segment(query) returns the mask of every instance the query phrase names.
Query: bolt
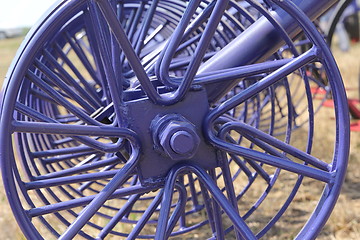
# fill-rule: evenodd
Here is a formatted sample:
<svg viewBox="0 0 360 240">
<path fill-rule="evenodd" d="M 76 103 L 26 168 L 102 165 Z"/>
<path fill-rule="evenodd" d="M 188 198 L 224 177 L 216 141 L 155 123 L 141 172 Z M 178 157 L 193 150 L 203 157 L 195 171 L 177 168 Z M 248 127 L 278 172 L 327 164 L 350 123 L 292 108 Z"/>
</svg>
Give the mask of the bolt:
<svg viewBox="0 0 360 240">
<path fill-rule="evenodd" d="M 182 131 L 184 130 L 176 132 L 171 136 L 170 141 L 170 145 L 173 151 L 179 154 L 185 154 L 183 155 L 189 154 L 193 151 L 195 147 L 195 143 L 194 139 L 192 135 L 186 131 Z"/>
<path fill-rule="evenodd" d="M 154 133 L 159 144 L 159 146 L 164 153 L 173 160 L 178 161 L 192 158 L 196 153 L 201 141 L 197 133 L 194 125 L 184 118 L 180 116 L 171 117 L 163 118 L 162 121 L 156 121 L 154 125 L 157 126 L 162 126 L 155 129 Z"/>
</svg>

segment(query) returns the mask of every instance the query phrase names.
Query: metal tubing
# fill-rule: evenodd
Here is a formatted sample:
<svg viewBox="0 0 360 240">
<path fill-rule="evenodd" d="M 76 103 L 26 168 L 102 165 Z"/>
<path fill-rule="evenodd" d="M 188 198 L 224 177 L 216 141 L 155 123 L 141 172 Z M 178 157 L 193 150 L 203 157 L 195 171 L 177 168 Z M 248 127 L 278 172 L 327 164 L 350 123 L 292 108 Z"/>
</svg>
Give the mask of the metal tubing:
<svg viewBox="0 0 360 240">
<path fill-rule="evenodd" d="M 202 65 L 198 72 L 199 73 L 204 73 L 229 68 L 237 67 L 261 61 L 268 58 L 278 50 L 284 43 L 282 37 L 266 17 L 262 17 L 231 42 Z M 313 20 L 323 13 L 334 4 L 337 0 L 319 0 L 315 5 L 313 1 L 294 0 L 294 3 L 307 14 L 309 18 Z M 287 13 L 283 10 L 274 6 L 273 16 L 281 25 L 292 38 L 299 33 L 301 29 L 295 24 L 293 24 L 295 20 Z M 226 93 L 237 84 L 237 81 L 231 81 L 233 82 L 221 83 L 221 88 L 219 88 L 219 84 L 209 85 L 207 87 L 207 91 L 209 96 L 209 102 L 214 102 L 221 98 Z M 260 32 L 262 36 L 258 36 Z"/>
</svg>

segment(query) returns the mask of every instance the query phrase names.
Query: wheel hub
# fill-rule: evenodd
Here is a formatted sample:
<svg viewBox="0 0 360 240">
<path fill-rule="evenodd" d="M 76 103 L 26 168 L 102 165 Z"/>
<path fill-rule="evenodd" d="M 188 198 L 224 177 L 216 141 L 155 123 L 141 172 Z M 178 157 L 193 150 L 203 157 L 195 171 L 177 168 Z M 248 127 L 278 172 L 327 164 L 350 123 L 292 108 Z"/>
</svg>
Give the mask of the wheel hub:
<svg viewBox="0 0 360 240">
<path fill-rule="evenodd" d="M 161 106 L 154 104 L 149 99 L 142 99 L 128 102 L 129 123 L 129 127 L 138 133 L 142 146 L 142 153 L 140 157 L 139 174 L 142 183 L 149 183 L 162 182 L 169 171 L 175 164 L 185 161 L 191 161 L 206 169 L 212 169 L 218 166 L 217 162 L 216 151 L 212 146 L 206 143 L 202 131 L 202 123 L 209 110 L 209 107 L 205 90 L 191 91 L 184 100 L 176 104 L 169 106 Z"/>
<path fill-rule="evenodd" d="M 201 141 L 196 129 L 196 126 L 182 116 L 178 114 L 168 114 L 164 116 L 159 115 L 152 121 L 151 126 L 153 137 L 154 144 L 155 148 L 161 153 L 170 158 L 175 161 L 190 159 L 195 155 L 197 151 Z"/>
</svg>

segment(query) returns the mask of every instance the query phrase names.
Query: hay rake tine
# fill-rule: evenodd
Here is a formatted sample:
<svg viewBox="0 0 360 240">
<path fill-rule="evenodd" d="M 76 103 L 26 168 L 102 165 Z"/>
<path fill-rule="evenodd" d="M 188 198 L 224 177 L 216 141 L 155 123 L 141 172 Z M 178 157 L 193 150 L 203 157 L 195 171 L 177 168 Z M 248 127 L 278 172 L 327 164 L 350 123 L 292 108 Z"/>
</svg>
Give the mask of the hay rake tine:
<svg viewBox="0 0 360 240">
<path fill-rule="evenodd" d="M 348 115 L 344 87 L 335 63 L 321 35 L 311 22 L 333 4 L 335 0 L 304 1 L 206 0 L 62 0 L 30 35 L 10 71 L 1 95 L 0 156 L 4 185 L 15 216 L 26 237 L 30 239 L 71 239 L 79 237 L 90 239 L 124 238 L 131 239 L 163 239 L 186 236 L 214 239 L 256 239 L 270 237 L 296 206 L 295 198 L 307 184 L 324 190 L 317 205 L 309 210 L 297 235 L 297 239 L 314 239 L 320 232 L 334 206 L 345 174 L 349 147 Z M 314 116 L 322 102 L 313 88 L 326 90 L 334 99 L 334 131 L 332 157 L 318 156 L 318 120 Z"/>
</svg>

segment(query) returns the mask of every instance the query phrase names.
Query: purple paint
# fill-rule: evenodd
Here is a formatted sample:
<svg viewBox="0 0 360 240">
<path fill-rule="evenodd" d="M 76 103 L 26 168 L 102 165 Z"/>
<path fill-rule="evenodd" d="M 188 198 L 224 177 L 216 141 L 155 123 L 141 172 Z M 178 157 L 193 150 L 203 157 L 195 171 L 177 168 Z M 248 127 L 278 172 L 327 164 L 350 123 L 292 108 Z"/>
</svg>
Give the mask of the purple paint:
<svg viewBox="0 0 360 240">
<path fill-rule="evenodd" d="M 10 70 L 2 92 L 0 134 L 0 155 L 4 186 L 16 219 L 26 237 L 32 239 L 43 239 L 32 220 L 36 218 L 55 238 L 68 239 L 81 236 L 86 239 L 102 239 L 108 236 L 133 239 L 162 239 L 194 232 L 202 227 L 208 227 L 210 239 L 257 239 L 263 237 L 283 216 L 299 189 L 304 178 L 311 178 L 324 186 L 324 192 L 318 205 L 298 235 L 296 239 L 315 239 L 329 216 L 339 194 L 346 169 L 349 146 L 349 123 L 346 97 L 340 74 L 325 42 L 311 22 L 336 1 L 244 1 L 222 0 L 209 2 L 198 0 L 189 1 L 163 0 L 147 1 L 67 0 L 59 3 L 40 24 L 32 30 Z M 329 163 L 312 155 L 317 107 L 311 89 L 314 85 L 327 91 L 334 99 L 337 130 L 333 161 Z M 256 232 L 248 224 L 249 218 L 261 213 L 261 208 L 280 180 L 280 174 L 296 174 L 297 178 L 291 191 L 278 206 L 274 207 L 273 216 Z M 291 145 L 292 132 L 301 126 L 307 128 L 306 149 L 300 149 Z M 242 205 L 257 181 L 263 182 L 263 190 L 257 199 L 246 208 Z M 310 70 L 326 74 L 328 85 L 314 75 L 309 75 Z M 297 83 L 291 75 L 296 75 L 304 87 L 293 90 Z M 306 33 L 300 41 L 292 39 L 302 31 Z M 321 69 L 316 69 L 314 62 L 323 64 Z M 66 230 L 60 231 L 56 224 L 60 225 Z M 225 217 L 231 223 L 226 225 Z"/>
</svg>

